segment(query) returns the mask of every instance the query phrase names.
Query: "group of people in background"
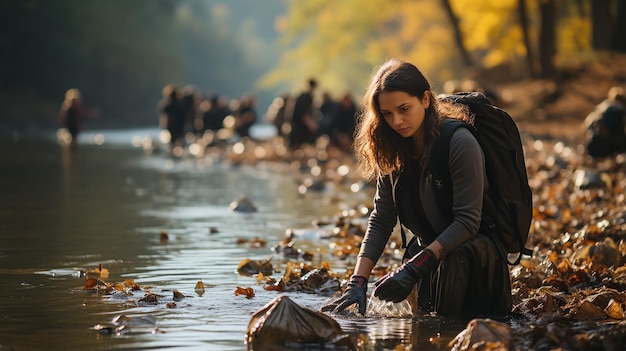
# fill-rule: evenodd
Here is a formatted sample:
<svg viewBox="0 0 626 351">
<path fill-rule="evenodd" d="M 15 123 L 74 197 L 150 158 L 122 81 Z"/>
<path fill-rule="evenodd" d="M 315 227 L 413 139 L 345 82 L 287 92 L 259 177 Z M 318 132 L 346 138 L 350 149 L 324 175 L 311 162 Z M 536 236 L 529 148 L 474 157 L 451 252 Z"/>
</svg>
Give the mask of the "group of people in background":
<svg viewBox="0 0 626 351">
<path fill-rule="evenodd" d="M 284 137 L 291 149 L 296 149 L 306 144 L 314 144 L 322 136 L 327 136 L 333 145 L 345 151 L 351 150 L 357 115 L 360 109 L 350 92 L 346 92 L 338 99 L 333 98 L 329 92 L 318 93 L 318 83 L 316 79 L 312 78 L 307 81 L 307 87 L 298 95 L 285 94 L 274 99 L 266 114 L 266 121 L 274 125 L 279 136 Z"/>
<path fill-rule="evenodd" d="M 274 98 L 267 110 L 264 117 L 265 122 L 275 126 L 277 136 L 282 137 L 291 149 L 297 149 L 306 144 L 314 145 L 321 136 L 326 135 L 331 143 L 346 151 L 350 151 L 358 111 L 358 107 L 350 93 L 345 93 L 338 99 L 334 99 L 328 91 L 318 95 L 318 81 L 312 78 L 307 81 L 307 88 L 297 95 L 287 94 Z M 160 127 L 170 133 L 169 143 L 171 148 L 184 144 L 186 134 L 191 133 L 197 136 L 202 136 L 208 131 L 215 133 L 224 128 L 230 128 L 238 138 L 250 137 L 250 129 L 252 125 L 263 121 L 258 115 L 255 96 L 245 95 L 237 99 L 230 99 L 216 94 L 204 96 L 195 87 L 190 85 L 179 87 L 173 84 L 167 84 L 162 91 L 162 98 L 157 107 Z"/>
<path fill-rule="evenodd" d="M 224 121 L 231 115 L 234 121 L 232 126 L 239 137 L 249 137 L 249 129 L 255 122 L 257 117 L 255 96 L 245 95 L 238 99 L 230 100 L 217 94 L 209 95 L 204 95 L 191 85 L 180 87 L 173 84 L 167 84 L 162 91 L 162 98 L 157 107 L 159 118 L 159 126 L 169 132 L 169 143 L 171 148 L 184 144 L 184 138 L 187 133 L 191 133 L 196 136 L 201 136 L 208 131 L 215 133 L 224 127 Z"/>
<path fill-rule="evenodd" d="M 307 81 L 306 87 L 298 94 L 285 94 L 275 97 L 264 115 L 265 122 L 273 125 L 278 136 L 283 138 L 292 150 L 307 144 L 313 145 L 322 136 L 327 136 L 333 145 L 345 151 L 351 151 L 357 117 L 361 109 L 350 92 L 345 93 L 337 99 L 327 92 L 318 93 L 319 87 L 316 79 L 312 78 Z M 191 85 L 180 87 L 173 84 L 169 84 L 162 88 L 162 98 L 157 107 L 160 127 L 169 132 L 169 144 L 171 148 L 185 143 L 185 136 L 189 133 L 201 138 L 208 130 L 215 133 L 224 128 L 229 128 L 240 138 L 250 137 L 250 127 L 259 121 L 255 96 L 247 94 L 232 100 L 218 94 L 204 95 Z M 626 152 L 626 93 L 623 87 L 615 86 L 608 91 L 607 98 L 596 106 L 583 123 L 587 152 L 591 157 L 600 158 Z M 70 146 L 75 147 L 82 122 L 85 118 L 99 117 L 99 109 L 90 109 L 83 107 L 80 89 L 74 88 L 67 90 L 59 114 L 59 121 L 68 133 Z M 443 93 L 452 93 L 458 91 L 482 91 L 497 104 L 497 98 L 481 89 L 473 80 L 445 82 Z"/>
</svg>

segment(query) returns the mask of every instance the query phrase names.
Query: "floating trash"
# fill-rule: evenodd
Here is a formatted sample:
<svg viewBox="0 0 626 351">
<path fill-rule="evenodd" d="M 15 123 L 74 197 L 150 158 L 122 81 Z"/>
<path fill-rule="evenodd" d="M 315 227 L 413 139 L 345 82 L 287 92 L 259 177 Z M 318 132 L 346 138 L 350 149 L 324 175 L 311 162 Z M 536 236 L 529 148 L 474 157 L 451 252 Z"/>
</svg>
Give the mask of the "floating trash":
<svg viewBox="0 0 626 351">
<path fill-rule="evenodd" d="M 349 335 L 345 334 L 338 323 L 328 315 L 301 307 L 286 296 L 279 296 L 270 302 L 261 309 L 254 313 L 249 323 L 245 341 L 249 350 L 271 350 L 282 347 L 304 348 L 308 346 L 315 346 L 319 349 L 350 350 L 355 350 L 355 344 Z"/>
</svg>

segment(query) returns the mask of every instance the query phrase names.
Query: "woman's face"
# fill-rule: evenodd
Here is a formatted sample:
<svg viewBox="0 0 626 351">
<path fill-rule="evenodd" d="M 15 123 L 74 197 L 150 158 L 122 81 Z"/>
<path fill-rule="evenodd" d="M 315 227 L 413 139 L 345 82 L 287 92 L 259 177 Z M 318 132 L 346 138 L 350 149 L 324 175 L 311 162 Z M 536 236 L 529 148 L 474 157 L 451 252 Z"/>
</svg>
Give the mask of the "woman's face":
<svg viewBox="0 0 626 351">
<path fill-rule="evenodd" d="M 422 134 L 422 128 L 425 116 L 425 111 L 428 107 L 430 103 L 430 94 L 426 92 L 421 100 L 417 97 L 401 91 L 392 91 L 390 92 L 381 92 L 378 97 L 380 109 L 381 113 L 388 125 L 398 133 L 402 137 L 409 137 L 420 138 Z"/>
</svg>

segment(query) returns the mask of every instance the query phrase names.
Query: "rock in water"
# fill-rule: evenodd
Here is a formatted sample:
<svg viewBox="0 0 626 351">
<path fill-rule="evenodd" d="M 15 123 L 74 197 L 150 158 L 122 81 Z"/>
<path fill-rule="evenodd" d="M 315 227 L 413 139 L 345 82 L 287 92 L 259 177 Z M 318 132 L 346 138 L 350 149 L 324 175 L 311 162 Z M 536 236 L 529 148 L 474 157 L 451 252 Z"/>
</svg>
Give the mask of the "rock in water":
<svg viewBox="0 0 626 351">
<path fill-rule="evenodd" d="M 250 200 L 243 196 L 238 199 L 234 201 L 229 205 L 229 209 L 232 211 L 239 212 L 244 212 L 248 213 L 257 212 L 257 208 L 256 207 Z"/>
<path fill-rule="evenodd" d="M 301 307 L 286 296 L 278 296 L 253 315 L 249 323 L 246 335 L 246 342 L 248 350 L 270 350 L 282 347 L 316 345 L 323 347 L 332 346 L 340 350 L 355 350 L 355 345 L 350 336 L 344 333 L 338 323 L 331 317 L 322 313 Z"/>
<path fill-rule="evenodd" d="M 488 319 L 482 319 L 478 318 L 470 321 L 467 325 L 466 329 L 461 332 L 449 343 L 450 351 L 474 351 L 481 350 L 502 351 L 509 350 L 511 343 L 511 330 L 508 324 Z"/>
</svg>

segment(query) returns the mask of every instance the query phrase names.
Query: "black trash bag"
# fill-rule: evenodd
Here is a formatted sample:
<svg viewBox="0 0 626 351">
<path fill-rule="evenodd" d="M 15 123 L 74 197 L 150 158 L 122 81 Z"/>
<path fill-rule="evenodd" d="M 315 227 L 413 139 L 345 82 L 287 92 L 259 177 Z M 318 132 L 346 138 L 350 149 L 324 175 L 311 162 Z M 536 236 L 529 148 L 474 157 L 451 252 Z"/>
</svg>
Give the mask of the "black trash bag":
<svg viewBox="0 0 626 351">
<path fill-rule="evenodd" d="M 338 323 L 328 315 L 299 306 L 287 296 L 278 296 L 253 315 L 249 323 L 245 339 L 248 351 L 257 350 L 284 350 L 290 348 L 306 347 L 307 351 L 316 346 L 320 349 L 349 350 L 355 350 L 356 346 L 350 336 L 344 333 Z"/>
</svg>

